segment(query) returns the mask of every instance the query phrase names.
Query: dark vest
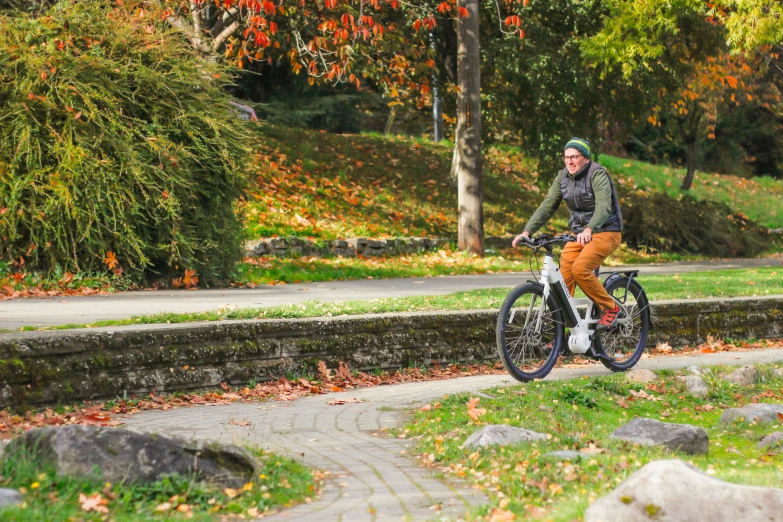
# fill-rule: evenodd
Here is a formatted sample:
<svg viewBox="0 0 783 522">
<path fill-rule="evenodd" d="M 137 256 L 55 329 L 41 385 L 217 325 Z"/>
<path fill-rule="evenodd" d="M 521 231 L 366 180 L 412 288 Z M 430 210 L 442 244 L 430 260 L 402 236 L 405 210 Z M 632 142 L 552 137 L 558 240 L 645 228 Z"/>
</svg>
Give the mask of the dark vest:
<svg viewBox="0 0 783 522">
<path fill-rule="evenodd" d="M 569 225 L 574 235 L 582 232 L 592 218 L 595 210 L 595 199 L 591 183 L 592 179 L 596 172 L 606 169 L 596 162 L 591 162 L 573 177 L 569 174 L 567 168 L 561 171 L 560 187 L 562 196 L 570 212 Z M 601 228 L 599 232 L 621 232 L 623 225 L 621 211 L 613 182 L 610 175 L 611 197 L 611 214 Z"/>
</svg>

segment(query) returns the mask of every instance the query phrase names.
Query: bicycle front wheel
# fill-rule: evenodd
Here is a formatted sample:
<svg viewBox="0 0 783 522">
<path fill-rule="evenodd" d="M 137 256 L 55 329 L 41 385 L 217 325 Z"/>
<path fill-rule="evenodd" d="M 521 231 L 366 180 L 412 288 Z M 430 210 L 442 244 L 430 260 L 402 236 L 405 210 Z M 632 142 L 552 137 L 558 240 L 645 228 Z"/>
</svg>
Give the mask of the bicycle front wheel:
<svg viewBox="0 0 783 522">
<path fill-rule="evenodd" d="M 552 295 L 543 306 L 543 286 L 536 283 L 527 283 L 513 289 L 508 295 L 502 305 L 497 319 L 496 336 L 498 354 L 506 369 L 516 380 L 524 382 L 545 377 L 555 365 L 560 352 L 564 336 L 564 328 L 561 312 Z"/>
<path fill-rule="evenodd" d="M 622 311 L 618 317 L 618 324 L 610 330 L 600 332 L 593 338 L 598 353 L 603 352 L 610 359 L 601 359 L 602 364 L 613 371 L 625 371 L 633 367 L 639 360 L 644 350 L 647 340 L 650 322 L 650 312 L 648 300 L 642 288 L 635 279 L 630 281 L 625 277 L 621 277 L 610 282 L 606 289 L 620 306 Z"/>
</svg>

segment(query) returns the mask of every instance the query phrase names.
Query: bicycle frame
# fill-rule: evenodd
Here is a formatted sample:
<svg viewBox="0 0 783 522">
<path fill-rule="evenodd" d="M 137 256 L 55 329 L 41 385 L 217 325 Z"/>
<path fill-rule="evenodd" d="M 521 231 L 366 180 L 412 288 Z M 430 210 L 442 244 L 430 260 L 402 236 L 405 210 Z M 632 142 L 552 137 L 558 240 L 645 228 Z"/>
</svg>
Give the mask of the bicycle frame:
<svg viewBox="0 0 783 522">
<path fill-rule="evenodd" d="M 565 326 L 569 326 L 570 334 L 568 341 L 569 350 L 573 353 L 578 353 L 582 354 L 588 352 L 592 346 L 595 333 L 595 326 L 600 320 L 592 318 L 595 303 L 588 298 L 573 298 L 570 294 L 559 268 L 553 259 L 551 252 L 546 252 L 539 283 L 543 286 L 543 298 L 537 318 L 535 331 L 539 333 L 541 326 L 541 321 L 548 298 L 551 294 L 561 309 Z M 579 306 L 586 306 L 585 317 L 581 316 L 578 309 Z"/>
</svg>

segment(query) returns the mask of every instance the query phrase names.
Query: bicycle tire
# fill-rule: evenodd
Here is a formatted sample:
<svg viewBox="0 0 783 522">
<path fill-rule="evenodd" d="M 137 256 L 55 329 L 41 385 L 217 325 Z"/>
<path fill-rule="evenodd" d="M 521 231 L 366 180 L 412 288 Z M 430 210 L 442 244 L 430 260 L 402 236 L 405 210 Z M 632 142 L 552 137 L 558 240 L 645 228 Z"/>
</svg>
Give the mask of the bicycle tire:
<svg viewBox="0 0 783 522">
<path fill-rule="evenodd" d="M 542 332 L 536 334 L 530 322 L 522 326 L 516 344 L 510 347 L 508 342 L 514 333 L 510 326 L 517 318 L 521 319 L 513 327 L 517 329 L 527 316 L 531 301 L 534 300 L 534 310 L 538 311 L 543 295 L 543 285 L 536 283 L 526 283 L 511 290 L 501 306 L 496 325 L 496 347 L 502 363 L 511 376 L 521 382 L 544 378 L 553 368 L 559 356 L 564 338 L 564 327 L 561 312 L 553 296 L 549 295 L 545 310 L 551 314 L 546 317 L 547 325 L 542 327 Z M 524 351 L 530 348 L 531 357 L 536 349 L 542 354 L 543 363 L 541 367 L 532 371 L 526 371 Z M 524 339 L 525 343 L 520 350 L 516 356 L 514 351 Z M 551 349 L 546 353 L 548 342 L 552 343 Z M 522 356 L 522 368 L 518 367 L 520 356 Z"/>
<path fill-rule="evenodd" d="M 629 370 L 638 362 L 645 348 L 650 325 L 650 313 L 649 302 L 641 285 L 635 280 L 629 281 L 627 277 L 621 277 L 612 280 L 606 288 L 607 292 L 618 300 L 617 294 L 618 290 L 627 305 L 629 295 L 633 297 L 635 304 L 632 308 L 633 317 L 627 325 L 621 325 L 609 331 L 596 333 L 594 337 L 594 346 L 596 351 L 612 359 L 601 358 L 602 365 L 615 372 L 620 372 Z M 624 348 L 632 349 L 630 356 L 621 362 L 616 360 L 618 343 L 622 343 Z"/>
</svg>

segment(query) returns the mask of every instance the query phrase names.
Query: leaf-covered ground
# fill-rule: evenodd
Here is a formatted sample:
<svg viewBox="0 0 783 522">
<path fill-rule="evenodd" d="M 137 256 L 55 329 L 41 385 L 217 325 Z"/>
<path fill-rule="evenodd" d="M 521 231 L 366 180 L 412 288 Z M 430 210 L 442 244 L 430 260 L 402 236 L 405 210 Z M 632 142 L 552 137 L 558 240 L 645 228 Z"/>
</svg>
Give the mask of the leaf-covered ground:
<svg viewBox="0 0 783 522">
<path fill-rule="evenodd" d="M 320 239 L 356 237 L 456 237 L 456 187 L 450 178 L 451 144 L 398 136 L 362 135 L 340 135 L 262 125 L 258 129 L 262 137 L 257 156 L 257 174 L 248 190 L 247 201 L 242 207 L 248 233 L 253 238 L 295 235 Z M 542 199 L 555 173 L 535 171 L 535 164 L 511 147 L 486 147 L 484 173 L 485 231 L 487 235 L 517 234 Z M 769 227 L 783 227 L 783 213 L 778 209 L 783 193 L 783 181 L 766 178 L 745 179 L 740 177 L 697 173 L 695 185 L 689 193 L 698 199 L 717 200 Z M 678 187 L 685 171 L 602 155 L 600 160 L 614 175 L 621 191 L 664 191 L 675 197 L 682 193 Z M 567 229 L 567 213 L 563 207 L 549 225 L 552 231 Z"/>
<path fill-rule="evenodd" d="M 761 380 L 758 385 L 742 388 L 724 381 L 721 377 L 734 368 L 716 367 L 701 370 L 711 390 L 705 400 L 689 396 L 673 371 L 658 371 L 658 381 L 644 385 L 628 381 L 624 374 L 562 381 L 539 381 L 518 386 L 488 390 L 481 397 L 468 394 L 450 396 L 421 408 L 408 426 L 398 432 L 398 436 L 417 439 L 422 464 L 448 477 L 465 479 L 475 488 L 483 490 L 493 499 L 491 505 L 473 513 L 477 518 L 495 520 L 541 520 L 568 521 L 581 520 L 585 509 L 597 498 L 607 493 L 639 468 L 652 460 L 678 458 L 691 462 L 712 476 L 735 483 L 768 486 L 783 483 L 783 459 L 780 448 L 758 449 L 758 442 L 763 436 L 782 429 L 783 421 L 765 425 L 737 423 L 723 426 L 717 421 L 725 409 L 756 402 L 783 402 L 783 378 L 775 375 L 772 366 L 761 366 Z M 611 432 L 634 417 L 647 417 L 666 422 L 691 424 L 704 428 L 710 437 L 709 454 L 697 456 L 674 454 L 668 450 L 637 446 L 608 438 Z M 468 436 L 485 424 L 510 424 L 546 434 L 546 441 L 475 450 L 460 448 Z M 546 453 L 559 450 L 574 450 L 584 453 L 585 458 L 579 462 L 555 462 L 541 457 Z"/>
</svg>

